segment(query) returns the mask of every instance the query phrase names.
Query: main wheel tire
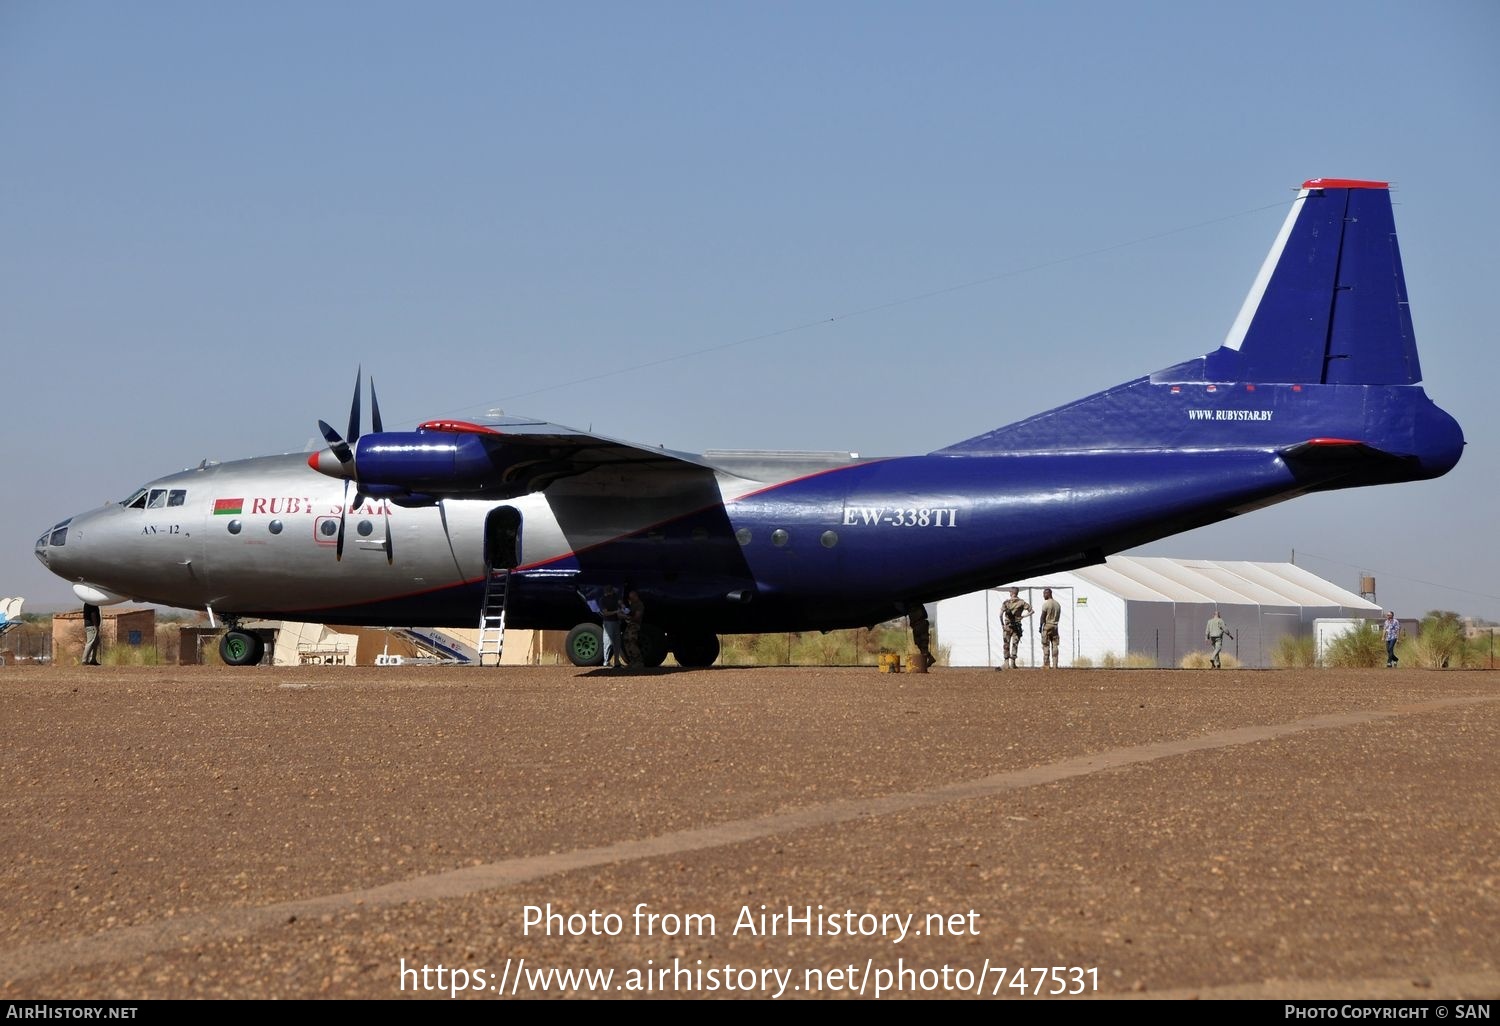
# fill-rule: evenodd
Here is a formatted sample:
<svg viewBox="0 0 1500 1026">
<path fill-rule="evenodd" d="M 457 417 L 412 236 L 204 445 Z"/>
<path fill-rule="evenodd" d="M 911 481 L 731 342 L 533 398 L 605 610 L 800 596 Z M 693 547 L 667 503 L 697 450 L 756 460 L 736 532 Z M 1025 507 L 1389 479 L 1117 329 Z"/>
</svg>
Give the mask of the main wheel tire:
<svg viewBox="0 0 1500 1026">
<path fill-rule="evenodd" d="M 219 652 L 224 664 L 232 666 L 247 666 L 259 663 L 264 654 L 264 643 L 259 636 L 249 632 L 234 630 L 226 632 L 222 637 L 219 646 Z"/>
<path fill-rule="evenodd" d="M 602 626 L 591 623 L 583 623 L 574 627 L 569 633 L 565 642 L 565 653 L 573 665 L 580 667 L 600 666 L 603 660 Z"/>
<path fill-rule="evenodd" d="M 663 630 L 650 625 L 642 625 L 639 643 L 643 666 L 650 668 L 660 667 L 665 660 L 669 652 L 668 638 Z"/>
<path fill-rule="evenodd" d="M 710 667 L 720 655 L 720 643 L 716 634 L 681 634 L 673 633 L 672 638 L 672 652 L 680 666 L 695 668 Z"/>
</svg>

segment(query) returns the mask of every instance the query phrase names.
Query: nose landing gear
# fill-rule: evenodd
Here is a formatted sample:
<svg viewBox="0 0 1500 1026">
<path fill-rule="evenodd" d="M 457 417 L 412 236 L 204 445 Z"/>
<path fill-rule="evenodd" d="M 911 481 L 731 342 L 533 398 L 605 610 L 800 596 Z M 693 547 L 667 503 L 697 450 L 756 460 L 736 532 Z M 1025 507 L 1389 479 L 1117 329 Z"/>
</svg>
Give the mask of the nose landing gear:
<svg viewBox="0 0 1500 1026">
<path fill-rule="evenodd" d="M 225 632 L 219 642 L 219 654 L 225 664 L 231 666 L 245 666 L 258 664 L 265 655 L 265 642 L 259 635 L 236 626 Z"/>
</svg>

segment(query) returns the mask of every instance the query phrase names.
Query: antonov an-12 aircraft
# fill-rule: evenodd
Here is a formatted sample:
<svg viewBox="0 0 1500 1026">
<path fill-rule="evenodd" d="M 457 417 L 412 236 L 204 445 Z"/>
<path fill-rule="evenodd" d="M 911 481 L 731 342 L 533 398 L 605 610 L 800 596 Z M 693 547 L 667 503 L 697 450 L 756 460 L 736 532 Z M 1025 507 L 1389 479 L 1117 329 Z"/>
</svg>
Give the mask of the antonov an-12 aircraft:
<svg viewBox="0 0 1500 1026">
<path fill-rule="evenodd" d="M 432 420 L 411 431 L 384 431 L 372 391 L 372 430 L 360 435 L 359 378 L 345 438 L 320 421 L 328 449 L 204 465 L 151 482 L 123 501 L 66 519 L 37 539 L 35 554 L 88 604 L 130 600 L 207 610 L 230 625 L 219 650 L 230 664 L 259 662 L 263 647 L 239 622 L 254 616 L 342 624 L 567 629 L 572 662 L 596 665 L 601 654 L 595 599 L 605 586 L 638 590 L 648 614 L 640 661 L 657 666 L 669 652 L 685 667 L 713 664 L 722 634 L 865 627 L 901 616 L 916 605 L 1014 580 L 1101 562 L 1106 555 L 1313 491 L 1435 478 L 1455 466 L 1465 445 L 1460 426 L 1424 394 L 1387 182 L 1316 178 L 1304 183 L 1224 343 L 1212 352 L 926 454 L 891 458 L 796 452 L 676 452 L 523 418 L 498 416 L 484 423 Z"/>
</svg>

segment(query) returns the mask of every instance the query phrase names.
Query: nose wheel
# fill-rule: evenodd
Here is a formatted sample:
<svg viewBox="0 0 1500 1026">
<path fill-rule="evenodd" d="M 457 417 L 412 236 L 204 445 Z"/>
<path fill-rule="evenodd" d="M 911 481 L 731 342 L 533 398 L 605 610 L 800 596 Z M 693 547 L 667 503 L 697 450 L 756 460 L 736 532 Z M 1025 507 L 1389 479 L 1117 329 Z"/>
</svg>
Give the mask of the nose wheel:
<svg viewBox="0 0 1500 1026">
<path fill-rule="evenodd" d="M 591 623 L 581 623 L 574 627 L 569 633 L 565 642 L 565 652 L 569 660 L 574 666 L 583 667 L 600 666 L 603 661 L 603 649 L 602 626 Z"/>
<path fill-rule="evenodd" d="M 264 641 L 256 634 L 241 630 L 229 630 L 221 638 L 219 645 L 220 657 L 227 666 L 245 666 L 258 664 L 262 660 L 265 650 Z"/>
</svg>

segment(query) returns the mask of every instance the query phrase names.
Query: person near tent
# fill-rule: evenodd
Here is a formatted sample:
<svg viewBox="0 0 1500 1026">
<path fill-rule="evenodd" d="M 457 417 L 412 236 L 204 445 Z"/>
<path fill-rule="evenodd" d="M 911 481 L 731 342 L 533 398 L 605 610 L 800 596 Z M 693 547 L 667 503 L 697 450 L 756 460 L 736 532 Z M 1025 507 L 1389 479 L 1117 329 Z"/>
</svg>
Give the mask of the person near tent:
<svg viewBox="0 0 1500 1026">
<path fill-rule="evenodd" d="M 1029 603 L 1019 597 L 1019 587 L 1010 587 L 1010 597 L 1001 603 L 1001 617 L 1004 646 L 1004 661 L 1000 669 L 1016 669 L 1019 646 L 1023 631 L 1023 619 L 1032 615 L 1033 611 Z"/>
<path fill-rule="evenodd" d="M 1226 623 L 1222 618 L 1219 610 L 1215 609 L 1214 613 L 1207 623 L 1205 630 L 1205 640 L 1210 644 L 1212 651 L 1210 662 L 1214 669 L 1221 668 L 1221 659 L 1223 640 L 1226 636 L 1233 640 L 1234 636 L 1228 631 Z"/>
</svg>

